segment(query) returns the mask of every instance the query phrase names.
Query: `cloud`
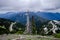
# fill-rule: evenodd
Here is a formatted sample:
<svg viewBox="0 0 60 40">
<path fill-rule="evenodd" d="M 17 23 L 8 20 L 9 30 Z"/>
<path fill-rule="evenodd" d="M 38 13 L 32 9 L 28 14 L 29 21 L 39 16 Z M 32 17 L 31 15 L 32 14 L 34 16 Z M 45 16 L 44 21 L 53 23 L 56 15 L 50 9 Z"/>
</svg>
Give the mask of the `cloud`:
<svg viewBox="0 0 60 40">
<path fill-rule="evenodd" d="M 60 8 L 60 0 L 40 0 L 41 2 L 42 8 L 45 9 L 56 9 Z"/>
<path fill-rule="evenodd" d="M 0 0 L 0 11 L 26 11 L 28 9 L 31 11 L 39 11 L 52 10 L 59 9 L 60 7 L 60 0 Z"/>
</svg>

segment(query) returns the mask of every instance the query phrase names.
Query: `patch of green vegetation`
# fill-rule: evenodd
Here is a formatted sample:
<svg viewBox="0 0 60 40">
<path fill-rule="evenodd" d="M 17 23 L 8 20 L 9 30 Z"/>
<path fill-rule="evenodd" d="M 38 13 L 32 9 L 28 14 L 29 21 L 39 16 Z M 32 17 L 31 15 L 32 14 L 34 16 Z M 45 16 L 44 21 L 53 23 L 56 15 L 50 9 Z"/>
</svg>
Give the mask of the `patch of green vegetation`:
<svg viewBox="0 0 60 40">
<path fill-rule="evenodd" d="M 7 39 L 10 40 L 12 39 Z"/>
<path fill-rule="evenodd" d="M 23 34 L 23 31 L 17 31 L 16 34 Z"/>
<path fill-rule="evenodd" d="M 60 38 L 60 33 L 58 33 L 54 35 L 54 37 L 59 38 Z"/>
</svg>

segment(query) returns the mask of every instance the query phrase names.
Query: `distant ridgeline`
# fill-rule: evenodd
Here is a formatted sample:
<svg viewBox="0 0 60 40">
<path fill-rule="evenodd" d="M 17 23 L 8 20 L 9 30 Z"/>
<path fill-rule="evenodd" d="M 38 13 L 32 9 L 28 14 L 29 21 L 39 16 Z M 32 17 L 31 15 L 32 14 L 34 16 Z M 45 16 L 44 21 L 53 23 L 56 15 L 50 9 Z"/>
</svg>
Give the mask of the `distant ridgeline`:
<svg viewBox="0 0 60 40">
<path fill-rule="evenodd" d="M 1 12 L 0 14 L 0 18 L 9 19 L 13 21 L 20 22 L 26 22 L 26 15 L 25 15 L 27 12 L 8 12 L 3 14 Z M 57 13 L 49 12 L 43 12 L 37 11 L 39 12 L 28 12 L 29 13 L 31 19 L 32 16 L 34 16 L 36 20 L 37 16 L 38 17 L 49 20 L 60 20 L 60 13 L 56 12 Z"/>
<path fill-rule="evenodd" d="M 8 12 L 4 14 L 0 14 L 0 18 L 8 19 L 14 21 L 19 22 L 23 24 L 26 24 L 26 17 L 25 13 L 28 13 L 26 12 Z M 33 15 L 34 16 L 35 20 L 38 20 L 36 21 L 41 20 L 42 22 L 47 20 L 49 19 L 44 18 L 45 16 L 41 15 L 45 13 L 46 12 L 35 12 L 37 13 L 33 12 L 29 12 L 30 19 L 31 19 Z M 43 16 L 44 17 L 42 17 L 42 16 Z"/>
</svg>

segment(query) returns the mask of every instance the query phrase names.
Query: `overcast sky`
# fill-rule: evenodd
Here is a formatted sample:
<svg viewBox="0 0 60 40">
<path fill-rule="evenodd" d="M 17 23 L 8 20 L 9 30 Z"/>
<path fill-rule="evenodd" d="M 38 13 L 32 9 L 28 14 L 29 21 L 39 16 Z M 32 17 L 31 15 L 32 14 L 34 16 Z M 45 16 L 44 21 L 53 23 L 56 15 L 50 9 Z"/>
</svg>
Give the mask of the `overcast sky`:
<svg viewBox="0 0 60 40">
<path fill-rule="evenodd" d="M 60 12 L 60 0 L 0 0 L 0 12 L 15 11 L 24 11 L 28 10 L 33 11 L 47 11 L 56 12 Z"/>
</svg>

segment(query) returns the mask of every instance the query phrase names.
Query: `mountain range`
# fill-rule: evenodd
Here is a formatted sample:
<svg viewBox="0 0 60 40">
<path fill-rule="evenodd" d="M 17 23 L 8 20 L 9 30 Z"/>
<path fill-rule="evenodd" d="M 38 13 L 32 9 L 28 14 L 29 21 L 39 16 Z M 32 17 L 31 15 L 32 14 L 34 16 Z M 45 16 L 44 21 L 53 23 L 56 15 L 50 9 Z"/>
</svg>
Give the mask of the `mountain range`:
<svg viewBox="0 0 60 40">
<path fill-rule="evenodd" d="M 40 21 L 41 22 L 45 22 L 49 20 L 60 20 L 60 13 L 56 12 L 57 13 L 47 12 L 42 12 L 38 11 L 40 12 L 30 12 L 29 11 L 30 21 L 33 15 L 36 22 Z M 19 22 L 25 24 L 26 24 L 26 15 L 25 14 L 29 12 L 8 12 L 3 14 L 1 12 L 0 14 L 0 18 L 8 19 L 14 21 Z"/>
</svg>

